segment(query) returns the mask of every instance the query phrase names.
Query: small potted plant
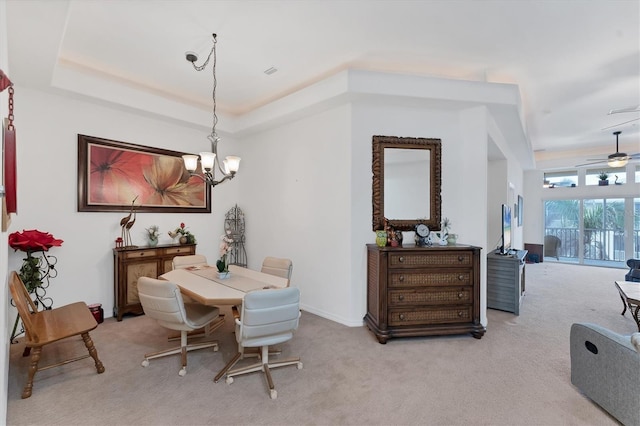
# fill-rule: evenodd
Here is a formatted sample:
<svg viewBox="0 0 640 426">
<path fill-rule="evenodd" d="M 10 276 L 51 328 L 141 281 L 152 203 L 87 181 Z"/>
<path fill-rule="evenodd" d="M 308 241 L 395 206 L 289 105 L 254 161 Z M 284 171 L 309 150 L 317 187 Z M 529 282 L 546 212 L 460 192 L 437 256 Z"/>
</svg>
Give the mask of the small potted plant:
<svg viewBox="0 0 640 426">
<path fill-rule="evenodd" d="M 180 244 L 195 244 L 196 240 L 195 236 L 189 231 L 186 228 L 184 223 L 180 223 L 180 226 L 173 231 L 169 231 L 168 233 L 171 238 L 175 238 L 176 236 L 180 235 L 179 240 Z"/>
<path fill-rule="evenodd" d="M 604 171 L 601 171 L 598 176 L 599 178 L 599 186 L 604 186 L 608 185 L 608 178 L 609 174 Z"/>
<path fill-rule="evenodd" d="M 233 240 L 230 235 L 230 231 L 227 231 L 226 234 L 221 236 L 221 242 L 219 247 L 220 251 L 220 258 L 217 260 L 216 264 L 219 274 L 218 273 L 219 278 L 228 278 L 229 276 L 228 264 L 227 259 L 227 255 L 230 251 Z"/>
<path fill-rule="evenodd" d="M 158 243 L 159 232 L 159 228 L 157 225 L 153 225 L 148 228 L 146 228 L 148 243 L 149 247 L 155 247 Z"/>
</svg>

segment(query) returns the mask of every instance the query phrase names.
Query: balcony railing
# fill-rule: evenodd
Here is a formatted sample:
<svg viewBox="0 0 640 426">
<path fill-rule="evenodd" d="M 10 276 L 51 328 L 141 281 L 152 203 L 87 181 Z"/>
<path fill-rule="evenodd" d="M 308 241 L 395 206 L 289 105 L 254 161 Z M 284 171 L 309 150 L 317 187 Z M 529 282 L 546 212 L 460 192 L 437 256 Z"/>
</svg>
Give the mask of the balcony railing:
<svg viewBox="0 0 640 426">
<path fill-rule="evenodd" d="M 585 229 L 583 237 L 581 236 L 579 230 L 574 228 L 545 228 L 545 235 L 553 235 L 559 238 L 561 242 L 558 252 L 558 257 L 573 258 L 578 259 L 580 243 L 584 246 L 584 259 L 593 260 L 608 260 L 616 262 L 625 262 L 628 257 L 625 255 L 624 242 L 624 236 L 622 231 L 597 229 Z M 634 230 L 632 237 L 634 242 L 633 249 L 634 251 L 633 258 L 640 258 L 640 230 Z"/>
</svg>

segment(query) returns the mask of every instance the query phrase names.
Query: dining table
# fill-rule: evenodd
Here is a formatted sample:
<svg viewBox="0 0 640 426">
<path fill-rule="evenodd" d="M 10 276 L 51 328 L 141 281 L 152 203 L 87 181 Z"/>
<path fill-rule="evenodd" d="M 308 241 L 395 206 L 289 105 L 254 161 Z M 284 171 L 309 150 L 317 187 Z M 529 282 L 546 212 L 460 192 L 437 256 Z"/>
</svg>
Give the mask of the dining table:
<svg viewBox="0 0 640 426">
<path fill-rule="evenodd" d="M 288 279 L 253 270 L 235 265 L 229 265 L 228 272 L 219 272 L 217 267 L 208 265 L 199 265 L 180 269 L 175 269 L 160 275 L 160 278 L 174 283 L 179 287 L 181 292 L 199 303 L 210 306 L 225 305 L 240 305 L 246 293 L 256 290 L 287 287 L 289 283 Z"/>
</svg>

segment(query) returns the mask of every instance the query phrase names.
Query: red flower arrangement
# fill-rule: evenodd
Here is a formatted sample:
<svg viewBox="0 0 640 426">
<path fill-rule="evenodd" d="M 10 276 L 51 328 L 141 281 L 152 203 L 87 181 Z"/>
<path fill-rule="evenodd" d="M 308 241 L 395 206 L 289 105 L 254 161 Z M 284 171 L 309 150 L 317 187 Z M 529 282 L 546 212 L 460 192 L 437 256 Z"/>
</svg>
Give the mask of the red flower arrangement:
<svg viewBox="0 0 640 426">
<path fill-rule="evenodd" d="M 8 243 L 15 251 L 19 250 L 26 253 L 26 258 L 23 259 L 23 263 L 18 274 L 29 293 L 33 295 L 34 303 L 40 308 L 47 309 L 51 309 L 53 301 L 50 297 L 46 296 L 46 290 L 49 285 L 49 279 L 57 277 L 57 271 L 55 267 L 57 260 L 55 256 L 44 254 L 52 247 L 61 246 L 64 240 L 56 239 L 52 234 L 34 229 L 11 233 L 8 238 Z M 18 317 L 16 317 L 10 341 L 13 342 L 15 337 L 18 323 Z M 34 256 L 34 252 L 43 252 L 42 256 Z"/>
<path fill-rule="evenodd" d="M 48 251 L 50 247 L 61 246 L 64 240 L 57 239 L 51 234 L 47 232 L 42 232 L 38 230 L 23 230 L 23 232 L 15 232 L 9 235 L 8 240 L 8 244 L 15 250 L 20 250 L 25 252 L 42 251 Z"/>
</svg>

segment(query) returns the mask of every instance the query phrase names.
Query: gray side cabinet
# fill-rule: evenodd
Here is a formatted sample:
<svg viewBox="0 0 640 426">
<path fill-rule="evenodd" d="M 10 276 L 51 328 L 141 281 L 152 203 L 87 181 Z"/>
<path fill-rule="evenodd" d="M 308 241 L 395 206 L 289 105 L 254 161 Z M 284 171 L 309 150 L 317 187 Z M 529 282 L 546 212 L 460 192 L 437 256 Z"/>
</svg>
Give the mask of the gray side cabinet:
<svg viewBox="0 0 640 426">
<path fill-rule="evenodd" d="M 524 260 L 528 250 L 519 250 L 510 255 L 501 255 L 497 250 L 487 254 L 487 308 L 496 309 L 514 313 L 518 316 L 522 298 L 525 292 L 525 264 Z"/>
</svg>

